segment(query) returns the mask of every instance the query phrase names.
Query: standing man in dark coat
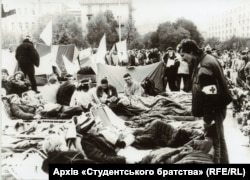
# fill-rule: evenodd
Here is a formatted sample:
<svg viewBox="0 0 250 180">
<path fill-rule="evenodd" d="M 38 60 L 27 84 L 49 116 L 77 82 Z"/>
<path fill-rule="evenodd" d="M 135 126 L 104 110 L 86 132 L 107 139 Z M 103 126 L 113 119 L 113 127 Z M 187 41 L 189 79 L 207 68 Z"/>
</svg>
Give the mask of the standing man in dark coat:
<svg viewBox="0 0 250 180">
<path fill-rule="evenodd" d="M 27 75 L 28 76 L 31 83 L 32 90 L 33 90 L 38 93 L 39 93 L 37 90 L 37 86 L 35 76 L 35 70 L 34 65 L 38 67 L 40 62 L 40 58 L 38 53 L 34 46 L 30 36 L 26 36 L 22 44 L 17 47 L 15 56 L 19 66 L 22 72 L 24 73 L 26 79 Z"/>
<path fill-rule="evenodd" d="M 195 41 L 188 39 L 184 39 L 178 46 L 178 52 L 180 53 L 184 60 L 186 60 L 191 68 L 192 76 L 192 112 L 194 116 L 199 117 L 203 117 L 205 127 L 205 131 L 212 127 L 214 120 L 215 126 L 215 131 L 213 139 L 214 143 L 214 162 L 217 163 L 228 164 L 229 161 L 226 143 L 224 135 L 224 130 L 223 123 L 226 116 L 227 105 L 231 102 L 232 98 L 227 86 L 227 85 L 223 71 L 218 61 L 212 55 L 206 54 L 203 50 L 199 48 Z"/>
</svg>

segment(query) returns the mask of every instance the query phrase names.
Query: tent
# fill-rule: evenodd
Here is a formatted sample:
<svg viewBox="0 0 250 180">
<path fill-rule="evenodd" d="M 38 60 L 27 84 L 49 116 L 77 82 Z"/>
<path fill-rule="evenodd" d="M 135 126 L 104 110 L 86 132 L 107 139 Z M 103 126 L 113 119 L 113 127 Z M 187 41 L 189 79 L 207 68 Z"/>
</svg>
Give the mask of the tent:
<svg viewBox="0 0 250 180">
<path fill-rule="evenodd" d="M 155 82 L 156 89 L 157 88 L 163 91 L 164 90 L 163 86 L 163 82 L 161 77 L 164 73 L 164 66 L 162 62 L 157 62 L 159 63 L 149 64 L 151 65 L 132 67 L 116 66 L 112 66 L 104 64 L 97 64 L 98 72 L 97 80 L 97 84 L 99 84 L 101 79 L 105 77 L 107 77 L 110 84 L 116 87 L 118 92 L 123 92 L 123 88 L 125 83 L 123 80 L 123 75 L 127 73 L 131 73 L 132 78 L 138 82 L 142 82 L 147 76 Z"/>
<path fill-rule="evenodd" d="M 47 75 L 53 73 L 52 69 L 52 65 L 53 66 L 57 67 L 59 71 L 60 71 L 62 76 L 71 72 L 67 72 L 67 68 L 65 66 L 65 60 L 66 60 L 70 61 L 67 63 L 74 63 L 72 62 L 79 64 L 76 57 L 78 56 L 78 51 L 74 44 L 68 45 L 56 45 L 48 46 L 44 44 L 37 44 L 36 47 L 40 57 L 40 63 L 39 67 L 36 68 L 35 72 L 37 77 Z"/>
</svg>

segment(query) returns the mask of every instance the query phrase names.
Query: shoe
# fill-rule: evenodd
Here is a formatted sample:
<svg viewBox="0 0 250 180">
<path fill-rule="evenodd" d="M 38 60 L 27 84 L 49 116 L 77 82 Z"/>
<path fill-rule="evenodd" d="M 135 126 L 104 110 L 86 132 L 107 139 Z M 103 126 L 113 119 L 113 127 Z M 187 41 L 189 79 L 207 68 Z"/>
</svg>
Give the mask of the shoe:
<svg viewBox="0 0 250 180">
<path fill-rule="evenodd" d="M 39 91 L 34 91 L 38 94 L 41 92 Z"/>
</svg>

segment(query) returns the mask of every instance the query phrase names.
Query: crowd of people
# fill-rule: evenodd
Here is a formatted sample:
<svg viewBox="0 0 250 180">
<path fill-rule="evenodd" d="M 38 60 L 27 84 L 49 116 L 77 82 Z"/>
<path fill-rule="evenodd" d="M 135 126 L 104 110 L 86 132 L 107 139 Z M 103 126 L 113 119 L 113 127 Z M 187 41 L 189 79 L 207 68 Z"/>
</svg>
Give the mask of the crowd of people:
<svg viewBox="0 0 250 180">
<path fill-rule="evenodd" d="M 188 131 L 177 130 L 163 122 L 153 122 L 148 128 L 141 130 L 133 130 L 125 126 L 124 122 L 116 126 L 107 126 L 98 116 L 93 119 L 94 113 L 91 112 L 99 107 L 105 107 L 117 116 L 123 116 L 132 117 L 149 110 L 148 108 L 137 105 L 141 97 L 146 95 L 147 90 L 140 82 L 136 82 L 130 73 L 126 73 L 123 77 L 124 87 L 122 95 L 118 93 L 116 87 L 109 83 L 109 79 L 105 77 L 95 86 L 90 79 L 86 78 L 77 81 L 73 75 L 69 74 L 65 75 L 66 82 L 59 82 L 58 75 L 54 74 L 48 76 L 48 83 L 38 90 L 35 82 L 33 78 L 33 71 L 28 73 L 29 81 L 26 77 L 27 73 L 23 68 L 19 71 L 14 74 L 10 75 L 6 69 L 2 69 L 2 99 L 5 105 L 9 104 L 9 108 L 7 108 L 14 119 L 19 119 L 28 120 L 45 118 L 68 119 L 75 119 L 77 132 L 83 135 L 80 142 L 82 149 L 82 154 L 87 153 L 91 160 L 87 160 L 81 155 L 70 152 L 65 146 L 65 141 L 57 137 L 47 137 L 44 146 L 45 150 L 49 155 L 44 168 L 47 172 L 47 166 L 48 162 L 61 161 L 63 158 L 58 155 L 65 156 L 76 157 L 78 163 L 135 163 L 138 161 L 133 160 L 121 152 L 116 151 L 129 145 L 140 146 L 140 140 L 137 135 L 150 133 L 142 142 L 151 142 L 150 148 L 160 147 L 169 147 L 176 148 L 175 153 L 179 152 L 174 162 L 178 162 L 185 152 L 190 151 L 189 146 L 183 146 L 187 143 L 195 136 L 201 136 Z M 249 85 L 250 71 L 250 51 L 239 53 L 232 51 L 224 51 L 222 55 L 216 49 L 202 49 L 197 45 L 195 41 L 188 39 L 183 39 L 175 49 L 171 47 L 167 48 L 165 52 L 161 53 L 157 49 L 147 50 L 128 50 L 128 59 L 122 61 L 119 65 L 134 66 L 145 65 L 161 61 L 164 67 L 164 71 L 161 77 L 164 83 L 164 90 L 168 87 L 170 91 L 177 91 L 192 92 L 192 115 L 198 117 L 203 117 L 205 135 L 209 134 L 213 141 L 208 141 L 214 145 L 213 161 L 208 161 L 208 163 L 229 163 L 229 161 L 224 134 L 223 122 L 226 116 L 227 105 L 232 101 L 232 93 L 229 91 L 228 80 L 232 79 L 236 84 L 240 85 L 244 84 Z M 115 59 L 113 54 L 106 53 L 106 63 L 110 65 L 118 65 L 119 59 Z M 148 150 L 140 151 L 144 156 L 150 155 Z M 215 128 L 215 132 L 211 135 L 211 128 Z M 19 56 L 16 56 L 18 62 L 21 61 Z M 32 68 L 40 63 L 33 63 Z M 237 73 L 237 77 L 233 76 Z M 180 135 L 177 131 L 181 131 Z M 193 149 L 198 147 L 191 147 Z"/>
</svg>

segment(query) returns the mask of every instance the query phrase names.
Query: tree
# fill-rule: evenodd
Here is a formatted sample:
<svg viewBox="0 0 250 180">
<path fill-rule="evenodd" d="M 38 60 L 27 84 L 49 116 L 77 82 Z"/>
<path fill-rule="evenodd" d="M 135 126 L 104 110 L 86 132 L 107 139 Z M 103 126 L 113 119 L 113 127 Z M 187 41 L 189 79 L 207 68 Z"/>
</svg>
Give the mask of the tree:
<svg viewBox="0 0 250 180">
<path fill-rule="evenodd" d="M 146 47 L 149 48 L 159 48 L 160 50 L 164 50 L 168 47 L 170 47 L 175 48 L 181 40 L 185 38 L 189 38 L 193 39 L 199 44 L 201 44 L 204 40 L 194 23 L 188 20 L 182 19 L 178 19 L 175 23 L 167 22 L 159 24 L 158 28 L 155 32 L 151 32 L 145 35 L 143 39 L 143 43 L 144 42 Z"/>
<path fill-rule="evenodd" d="M 180 41 L 184 38 L 186 38 L 190 37 L 190 33 L 188 31 L 181 27 L 175 26 L 171 23 L 170 22 L 166 22 L 164 23 L 159 25 L 157 30 L 159 38 L 159 49 L 161 50 L 165 50 L 167 47 L 171 47 L 175 48 Z"/>
<path fill-rule="evenodd" d="M 204 45 L 205 47 L 208 43 L 212 48 L 214 48 L 218 49 L 221 43 L 219 39 L 214 37 L 210 38 L 208 38 L 204 43 Z"/>
<path fill-rule="evenodd" d="M 242 38 L 233 36 L 233 37 L 223 42 L 219 45 L 219 49 L 222 50 L 226 50 L 224 49 L 230 50 L 230 49 L 239 51 L 244 50 L 247 46 L 248 41 L 250 40 L 249 38 Z"/>
<path fill-rule="evenodd" d="M 16 46 L 20 44 L 22 40 L 22 35 L 15 32 L 6 31 L 2 31 L 1 43 L 1 47 L 4 49 L 7 48 L 11 48 L 11 46 Z"/>
<path fill-rule="evenodd" d="M 82 30 L 81 26 L 77 21 L 74 16 L 73 16 L 69 14 L 58 14 L 54 15 L 48 14 L 39 18 L 38 22 L 39 22 L 38 26 L 35 30 L 33 34 L 34 39 L 38 42 L 42 43 L 44 42 L 40 39 L 40 35 L 46 26 L 49 21 L 52 20 L 52 44 L 75 44 L 79 49 L 88 47 L 88 44 L 86 40 L 82 34 Z"/>
<path fill-rule="evenodd" d="M 146 34 L 145 34 L 142 39 L 142 41 L 146 49 L 147 48 L 148 49 L 152 47 L 151 37 L 153 33 L 154 32 L 150 32 Z"/>
<path fill-rule="evenodd" d="M 137 31 L 135 27 L 135 24 L 133 20 L 131 19 L 133 18 L 129 18 L 122 29 L 122 39 L 126 39 L 127 41 L 128 49 L 139 49 L 144 48 L 144 43 L 143 45 L 142 39 Z"/>
<path fill-rule="evenodd" d="M 190 33 L 190 38 L 194 40 L 200 45 L 202 45 L 204 41 L 204 39 L 201 34 L 198 30 L 196 26 L 192 21 L 182 18 L 178 19 L 175 23 L 174 22 L 175 26 L 184 28 L 186 30 Z"/>
<path fill-rule="evenodd" d="M 113 45 L 113 44 L 117 42 L 119 38 L 116 29 L 118 26 L 118 24 L 116 20 L 114 19 L 113 14 L 110 10 L 104 12 L 100 12 L 97 16 L 91 18 L 91 19 L 87 24 L 88 33 L 87 36 L 88 41 L 92 47 L 98 47 L 100 41 L 104 34 L 106 34 L 107 49 L 111 49 Z"/>
<path fill-rule="evenodd" d="M 159 48 L 159 50 L 166 50 L 167 47 L 171 47 L 175 48 L 180 41 L 184 38 L 189 38 L 190 36 L 190 32 L 185 29 L 181 27 L 177 26 L 170 22 L 167 22 L 160 24 L 157 29 L 156 32 L 152 32 L 145 35 L 144 38 L 143 42 L 144 42 L 146 47 L 149 48 Z"/>
</svg>

